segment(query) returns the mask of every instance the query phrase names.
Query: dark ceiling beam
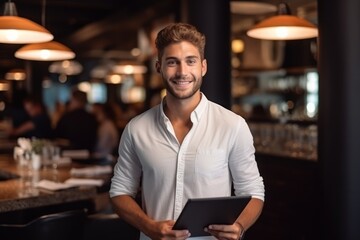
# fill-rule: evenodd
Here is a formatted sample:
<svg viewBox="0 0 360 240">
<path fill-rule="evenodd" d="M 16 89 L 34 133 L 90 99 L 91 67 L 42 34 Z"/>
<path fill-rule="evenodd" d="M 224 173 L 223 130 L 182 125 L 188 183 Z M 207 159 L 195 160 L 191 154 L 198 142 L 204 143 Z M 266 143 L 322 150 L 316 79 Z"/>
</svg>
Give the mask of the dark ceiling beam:
<svg viewBox="0 0 360 240">
<path fill-rule="evenodd" d="M 127 46 L 131 45 L 127 41 L 137 42 L 137 40 L 132 33 L 136 33 L 141 28 L 149 24 L 153 20 L 161 17 L 167 14 L 169 15 L 175 12 L 174 5 L 175 0 L 167 1 L 161 0 L 163 1 L 158 1 L 151 6 L 130 16 L 124 17 L 121 13 L 116 13 L 103 20 L 89 24 L 71 35 L 67 40 L 68 43 L 74 46 L 78 46 L 82 48 L 87 47 L 100 42 L 101 47 L 106 48 L 106 46 Z"/>
</svg>

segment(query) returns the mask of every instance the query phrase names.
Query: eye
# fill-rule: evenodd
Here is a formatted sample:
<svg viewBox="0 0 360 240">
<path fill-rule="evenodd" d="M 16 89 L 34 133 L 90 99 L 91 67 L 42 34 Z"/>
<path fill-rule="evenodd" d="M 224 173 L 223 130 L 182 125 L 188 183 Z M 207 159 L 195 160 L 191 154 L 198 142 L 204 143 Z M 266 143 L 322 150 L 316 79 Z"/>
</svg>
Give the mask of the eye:
<svg viewBox="0 0 360 240">
<path fill-rule="evenodd" d="M 172 67 L 172 66 L 176 66 L 177 61 L 173 59 L 170 59 L 166 61 L 166 65 Z"/>
<path fill-rule="evenodd" d="M 193 65 L 197 63 L 196 59 L 195 58 L 191 58 L 187 60 L 187 64 L 189 65 Z"/>
</svg>

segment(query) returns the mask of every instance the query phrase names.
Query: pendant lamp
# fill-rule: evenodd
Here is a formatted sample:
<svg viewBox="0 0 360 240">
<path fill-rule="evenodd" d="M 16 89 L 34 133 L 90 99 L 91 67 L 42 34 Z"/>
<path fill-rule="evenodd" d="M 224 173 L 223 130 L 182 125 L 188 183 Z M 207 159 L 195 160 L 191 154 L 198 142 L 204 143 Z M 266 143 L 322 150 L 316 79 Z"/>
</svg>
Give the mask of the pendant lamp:
<svg viewBox="0 0 360 240">
<path fill-rule="evenodd" d="M 45 61 L 54 61 L 67 60 L 75 58 L 75 53 L 70 49 L 64 45 L 58 42 L 54 41 L 49 41 L 51 42 L 34 43 L 26 45 L 21 48 L 15 52 L 15 57 L 26 60 Z M 42 0 L 42 25 L 45 26 L 45 10 L 46 0 Z"/>
<path fill-rule="evenodd" d="M 58 42 L 54 41 L 49 41 L 51 42 L 39 43 L 29 44 L 24 46 L 15 52 L 15 57 L 21 59 L 27 60 L 44 61 L 55 61 L 66 60 L 75 58 L 75 53 L 70 49 L 64 45 Z"/>
<path fill-rule="evenodd" d="M 0 43 L 17 44 L 22 44 L 44 42 L 50 41 L 53 39 L 53 35 L 50 32 L 40 25 L 27 19 L 17 16 L 17 12 L 16 7 L 14 3 L 9 1 L 5 3 L 4 16 L 0 16 Z"/>
<path fill-rule="evenodd" d="M 50 73 L 64 74 L 68 76 L 75 75 L 77 75 L 81 73 L 83 69 L 82 65 L 78 62 L 73 60 L 66 60 L 62 61 L 58 61 L 51 64 L 48 69 Z"/>
<path fill-rule="evenodd" d="M 290 11 L 289 6 L 285 3 L 280 3 L 278 9 L 278 15 L 266 19 L 257 24 L 253 27 L 247 31 L 247 35 L 251 37 L 259 39 L 272 40 L 293 40 L 302 39 L 313 38 L 318 36 L 318 30 L 316 26 L 308 21 L 299 17 L 290 15 Z"/>
<path fill-rule="evenodd" d="M 21 81 L 26 79 L 26 73 L 24 69 L 13 69 L 9 71 L 5 74 L 5 79 L 8 80 L 10 80 Z"/>
</svg>

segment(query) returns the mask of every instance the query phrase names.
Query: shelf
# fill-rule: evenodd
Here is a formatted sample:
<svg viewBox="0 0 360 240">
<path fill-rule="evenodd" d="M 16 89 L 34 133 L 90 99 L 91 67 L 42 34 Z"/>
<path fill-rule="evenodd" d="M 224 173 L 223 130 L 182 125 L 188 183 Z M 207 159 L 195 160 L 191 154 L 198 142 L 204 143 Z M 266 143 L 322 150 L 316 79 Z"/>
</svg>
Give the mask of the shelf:
<svg viewBox="0 0 360 240">
<path fill-rule="evenodd" d="M 272 69 L 248 68 L 244 68 L 232 69 L 239 73 L 241 77 L 247 77 L 245 76 L 253 77 L 257 77 L 255 76 L 266 74 L 270 76 L 275 76 L 296 75 L 302 75 L 308 72 L 314 71 L 318 71 L 318 70 L 316 66 L 306 66 L 302 67 L 294 67 L 288 68 Z"/>
<path fill-rule="evenodd" d="M 313 119 L 317 115 L 318 101 L 318 80 L 317 69 L 314 67 L 296 67 L 292 68 L 270 69 L 237 69 L 238 75 L 233 78 L 233 97 L 234 109 L 238 109 L 238 113 L 246 118 L 250 118 L 252 115 L 259 116 L 269 116 L 284 122 L 283 116 L 288 116 L 287 118 L 292 119 L 293 123 L 298 123 L 309 120 L 311 123 L 305 123 L 301 125 L 314 124 Z M 258 114 L 257 108 L 263 108 L 262 115 Z"/>
</svg>

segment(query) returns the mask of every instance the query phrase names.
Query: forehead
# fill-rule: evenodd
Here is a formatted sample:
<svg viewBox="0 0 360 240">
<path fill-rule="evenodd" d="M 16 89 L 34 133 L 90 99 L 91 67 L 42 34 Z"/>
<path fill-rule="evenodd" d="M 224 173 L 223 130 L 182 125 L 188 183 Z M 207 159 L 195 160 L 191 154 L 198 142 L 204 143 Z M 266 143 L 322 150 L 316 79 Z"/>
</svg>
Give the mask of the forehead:
<svg viewBox="0 0 360 240">
<path fill-rule="evenodd" d="M 183 58 L 188 57 L 199 57 L 200 59 L 200 53 L 197 47 L 191 43 L 186 41 L 184 41 L 177 43 L 173 43 L 165 47 L 163 53 L 163 59 L 165 59 L 171 57 Z"/>
</svg>

